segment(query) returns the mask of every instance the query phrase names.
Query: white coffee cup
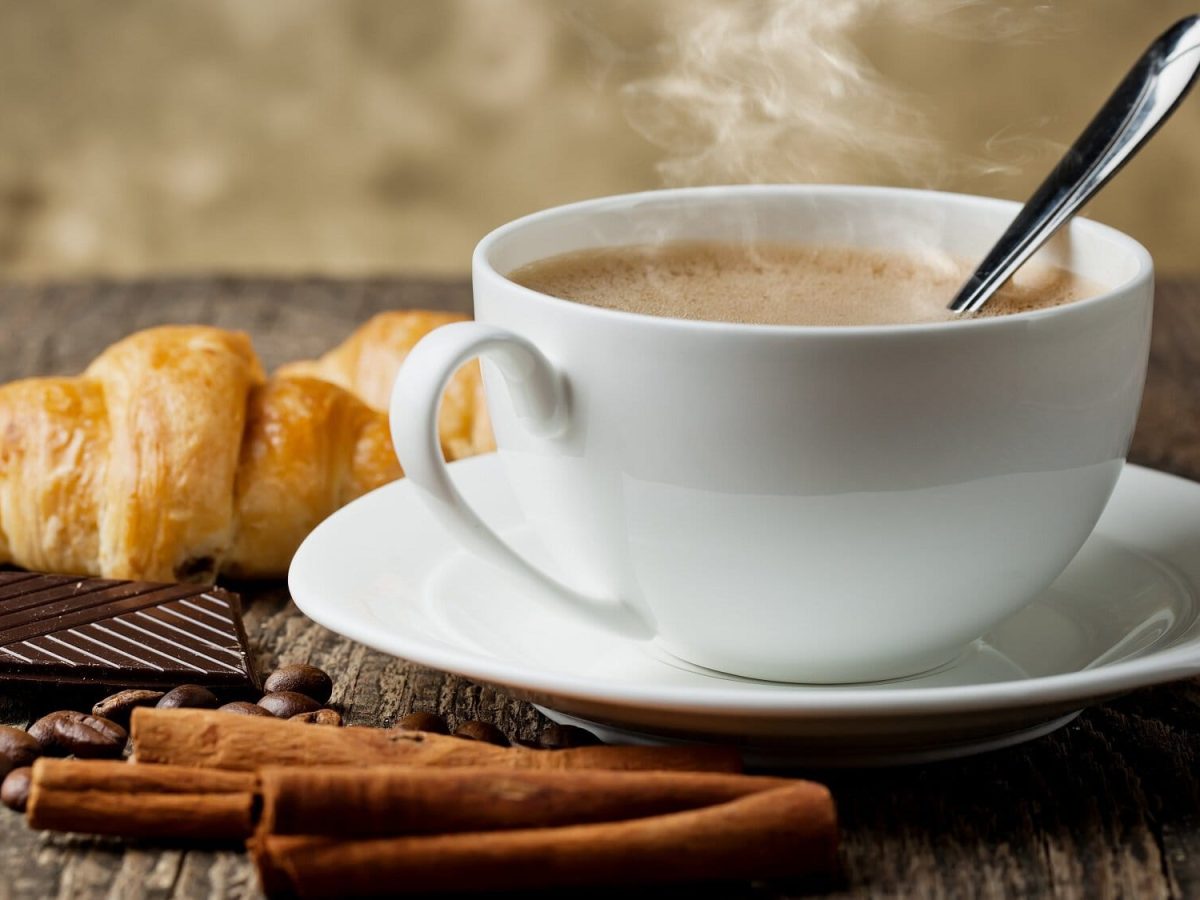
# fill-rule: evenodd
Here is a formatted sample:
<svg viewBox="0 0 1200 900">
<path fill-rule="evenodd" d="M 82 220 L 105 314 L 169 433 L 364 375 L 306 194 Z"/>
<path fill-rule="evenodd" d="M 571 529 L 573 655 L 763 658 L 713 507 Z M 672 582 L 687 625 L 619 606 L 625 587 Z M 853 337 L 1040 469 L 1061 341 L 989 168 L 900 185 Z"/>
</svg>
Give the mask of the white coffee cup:
<svg viewBox="0 0 1200 900">
<path fill-rule="evenodd" d="M 979 258 L 1018 210 L 1013 202 L 937 192 L 843 186 L 744 186 L 661 191 L 595 200 L 536 213 L 501 227 L 480 241 L 473 258 L 475 321 L 437 329 L 413 350 L 397 379 L 390 410 L 394 441 L 404 471 L 464 546 L 522 580 L 542 598 L 602 626 L 649 638 L 685 661 L 724 672 L 771 680 L 831 683 L 895 678 L 937 667 L 1040 594 L 1067 565 L 1094 527 L 1120 472 L 1136 419 L 1148 359 L 1153 263 L 1142 245 L 1110 228 L 1082 219 L 1040 256 L 1106 286 L 1103 294 L 1066 305 L 1006 316 L 931 324 L 837 327 L 771 326 L 675 320 L 590 307 L 537 293 L 509 281 L 504 274 L 534 260 L 578 249 L 665 239 L 763 239 L 909 250 L 932 247 L 969 260 Z M 483 356 L 488 404 L 503 465 L 531 525 L 554 561 L 544 568 L 531 564 L 482 523 L 455 489 L 439 451 L 435 419 L 442 389 L 458 365 Z"/>
</svg>

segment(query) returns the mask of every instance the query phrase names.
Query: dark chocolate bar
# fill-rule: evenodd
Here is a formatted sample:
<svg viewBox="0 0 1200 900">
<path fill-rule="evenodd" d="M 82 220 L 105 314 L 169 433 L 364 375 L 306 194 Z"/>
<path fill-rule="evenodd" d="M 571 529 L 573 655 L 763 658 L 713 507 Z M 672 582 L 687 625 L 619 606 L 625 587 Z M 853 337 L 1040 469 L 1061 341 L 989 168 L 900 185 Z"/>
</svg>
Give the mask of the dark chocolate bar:
<svg viewBox="0 0 1200 900">
<path fill-rule="evenodd" d="M 181 683 L 236 687 L 257 686 L 257 679 L 242 621 L 238 595 L 213 587 L 183 584 L 165 584 L 0 570 L 0 680 L 101 684 L 107 686 L 172 687 Z"/>
</svg>

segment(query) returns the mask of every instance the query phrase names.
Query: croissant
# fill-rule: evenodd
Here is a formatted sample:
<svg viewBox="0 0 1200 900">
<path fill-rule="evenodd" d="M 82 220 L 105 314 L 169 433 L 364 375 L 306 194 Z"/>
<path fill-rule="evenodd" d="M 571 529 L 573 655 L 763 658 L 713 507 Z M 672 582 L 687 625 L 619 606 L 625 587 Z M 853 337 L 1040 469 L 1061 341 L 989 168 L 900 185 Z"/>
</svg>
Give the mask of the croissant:
<svg viewBox="0 0 1200 900">
<path fill-rule="evenodd" d="M 78 377 L 31 378 L 0 386 L 0 561 L 32 569 L 134 579 L 211 581 L 218 573 L 238 577 L 282 576 L 298 544 L 315 525 L 345 503 L 403 474 L 392 450 L 384 403 L 389 382 L 411 345 L 427 331 L 456 317 L 420 312 L 382 313 L 319 361 L 288 366 L 268 380 L 246 334 L 202 326 L 166 326 L 138 332 L 110 346 Z M 448 459 L 492 449 L 477 364 L 459 371 L 445 401 L 440 426 Z"/>
</svg>

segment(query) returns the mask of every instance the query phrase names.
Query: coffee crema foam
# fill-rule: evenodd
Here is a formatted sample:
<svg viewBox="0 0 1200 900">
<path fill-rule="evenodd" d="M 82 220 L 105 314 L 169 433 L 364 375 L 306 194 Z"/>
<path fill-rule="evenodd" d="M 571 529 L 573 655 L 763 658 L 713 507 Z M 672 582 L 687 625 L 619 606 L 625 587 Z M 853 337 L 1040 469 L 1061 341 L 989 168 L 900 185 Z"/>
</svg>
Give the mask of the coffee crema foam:
<svg viewBox="0 0 1200 900">
<path fill-rule="evenodd" d="M 509 280 L 539 292 L 592 306 L 656 316 L 708 321 L 780 325 L 873 325 L 940 322 L 960 318 L 945 308 L 970 272 L 973 264 L 944 257 L 929 261 L 909 252 L 775 242 L 678 241 L 582 250 L 536 261 L 508 273 Z M 1026 266 L 988 302 L 979 316 L 998 316 L 1060 305 L 1100 293 L 1105 289 L 1062 268 Z"/>
</svg>

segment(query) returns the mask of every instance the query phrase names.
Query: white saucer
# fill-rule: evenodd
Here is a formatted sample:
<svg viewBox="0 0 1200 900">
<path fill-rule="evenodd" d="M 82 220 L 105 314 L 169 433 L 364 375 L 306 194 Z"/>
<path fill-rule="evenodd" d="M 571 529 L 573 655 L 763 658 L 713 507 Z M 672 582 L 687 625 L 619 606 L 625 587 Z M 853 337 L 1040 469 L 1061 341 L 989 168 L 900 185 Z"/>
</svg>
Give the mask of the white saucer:
<svg viewBox="0 0 1200 900">
<path fill-rule="evenodd" d="M 1070 566 L 1040 598 L 937 671 L 892 682 L 839 686 L 814 686 L 761 682 L 712 672 L 676 659 L 650 643 L 623 639 L 588 627 L 536 604 L 499 571 L 461 551 L 404 480 L 383 487 L 334 514 L 305 539 L 288 574 L 292 596 L 308 617 L 341 634 L 384 652 L 493 684 L 534 703 L 556 720 L 583 725 L 614 741 L 713 740 L 740 744 L 751 761 L 765 764 L 874 765 L 935 760 L 1006 746 L 1048 733 L 1071 719 L 1082 707 L 1140 687 L 1200 674 L 1200 626 L 1197 622 L 1197 588 L 1200 584 L 1200 484 L 1127 465 L 1096 531 Z M 542 556 L 537 540 L 525 526 L 497 456 L 484 456 L 451 465 L 454 482 L 485 520 L 533 558 Z"/>
</svg>

